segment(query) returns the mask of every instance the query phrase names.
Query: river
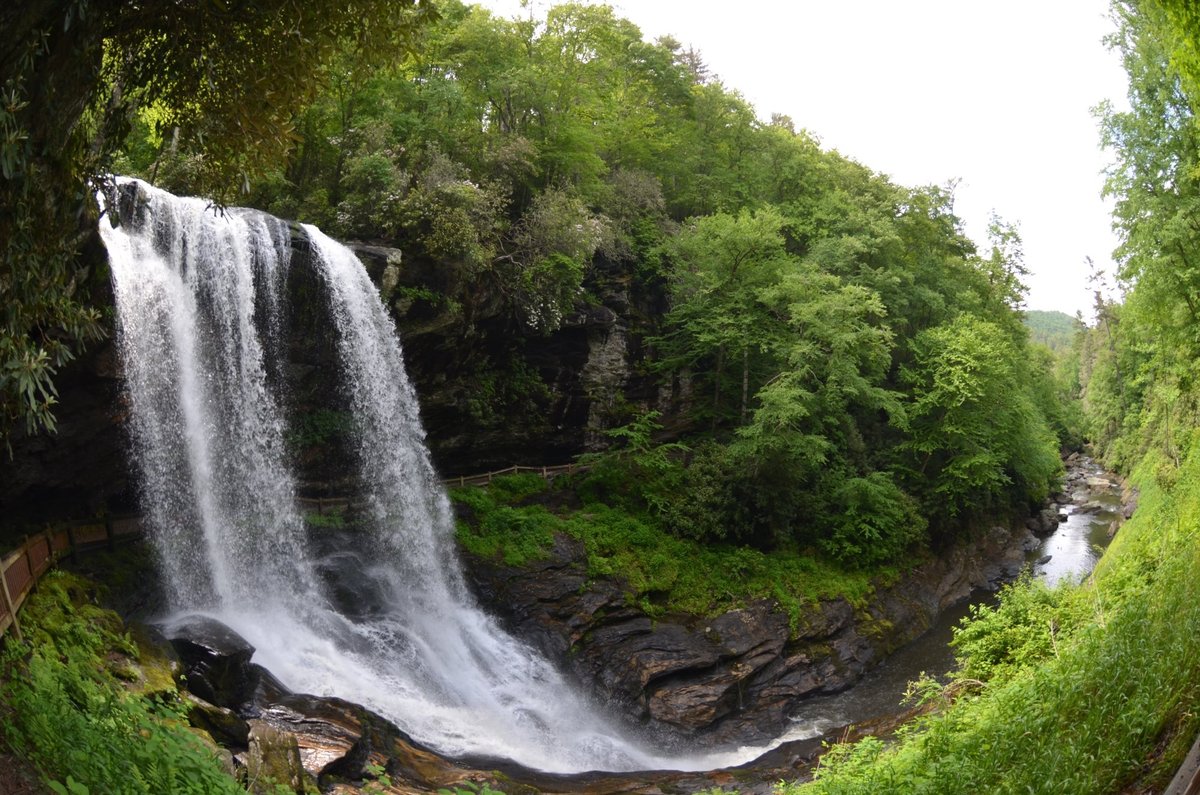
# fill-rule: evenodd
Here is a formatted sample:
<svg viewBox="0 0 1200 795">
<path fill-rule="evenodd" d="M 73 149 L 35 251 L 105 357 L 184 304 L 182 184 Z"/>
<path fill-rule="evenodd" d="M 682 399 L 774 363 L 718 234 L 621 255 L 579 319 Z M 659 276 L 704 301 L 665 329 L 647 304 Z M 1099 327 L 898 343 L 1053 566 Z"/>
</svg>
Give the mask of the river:
<svg viewBox="0 0 1200 795">
<path fill-rule="evenodd" d="M 826 733 L 839 727 L 860 723 L 894 714 L 898 711 L 909 683 L 926 674 L 942 677 L 954 667 L 955 661 L 951 642 L 954 627 L 970 613 L 971 605 L 995 603 L 995 593 L 980 590 L 945 610 L 927 632 L 890 656 L 852 688 L 837 694 L 816 697 L 806 701 L 793 719 L 793 725 L 785 739 L 802 739 Z M 1064 489 L 1065 495 L 1059 509 L 1067 517 L 1054 531 L 1027 550 L 1026 560 L 1034 575 L 1053 585 L 1069 580 L 1078 582 L 1091 572 L 1111 539 L 1109 529 L 1120 517 L 1122 508 L 1121 487 L 1117 478 L 1104 470 L 1091 458 L 1079 456 L 1068 464 Z"/>
</svg>

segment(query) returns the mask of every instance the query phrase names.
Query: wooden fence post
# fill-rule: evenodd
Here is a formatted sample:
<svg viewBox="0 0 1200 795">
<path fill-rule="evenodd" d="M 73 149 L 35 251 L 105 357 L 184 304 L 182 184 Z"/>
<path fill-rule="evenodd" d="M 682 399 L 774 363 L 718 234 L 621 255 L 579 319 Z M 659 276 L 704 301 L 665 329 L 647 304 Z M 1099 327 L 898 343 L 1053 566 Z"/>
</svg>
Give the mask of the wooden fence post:
<svg viewBox="0 0 1200 795">
<path fill-rule="evenodd" d="M 77 543 L 75 533 L 75 528 L 73 524 L 68 524 L 66 529 L 68 540 L 68 551 L 67 556 L 73 560 L 77 560 Z"/>
<path fill-rule="evenodd" d="M 46 571 L 48 571 L 54 566 L 57 561 L 57 554 L 55 548 L 54 534 L 52 530 L 46 529 L 43 534 L 47 548 L 47 552 Z"/>
<path fill-rule="evenodd" d="M 12 625 L 18 642 L 23 642 L 23 637 L 18 618 L 16 608 L 13 603 L 7 584 L 7 568 L 0 566 L 0 589 L 3 595 L 5 606 L 12 619 Z"/>
<path fill-rule="evenodd" d="M 105 511 L 104 518 L 104 524 L 108 548 L 111 551 L 115 550 L 116 544 L 114 529 L 111 517 L 112 516 Z"/>
</svg>

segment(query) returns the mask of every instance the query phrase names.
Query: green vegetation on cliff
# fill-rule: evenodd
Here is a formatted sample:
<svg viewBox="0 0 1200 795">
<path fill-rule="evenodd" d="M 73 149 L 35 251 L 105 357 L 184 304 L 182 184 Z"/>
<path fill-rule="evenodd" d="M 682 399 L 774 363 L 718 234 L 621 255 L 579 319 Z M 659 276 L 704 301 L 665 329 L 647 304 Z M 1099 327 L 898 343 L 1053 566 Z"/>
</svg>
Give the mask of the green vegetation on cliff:
<svg viewBox="0 0 1200 795">
<path fill-rule="evenodd" d="M 611 506 L 629 498 L 676 538 L 755 549 L 812 551 L 852 568 L 893 564 L 921 546 L 941 544 L 982 518 L 1024 514 L 1049 493 L 1060 472 L 1058 448 L 1071 439 L 1048 358 L 1032 353 L 1022 321 L 1021 244 L 1015 228 L 995 218 L 983 252 L 964 236 L 949 191 L 935 186 L 904 187 L 832 151 L 782 117 L 763 124 L 739 94 L 710 77 L 696 56 L 668 38 L 646 43 L 637 28 L 607 7 L 565 3 L 548 10 L 545 22 L 499 19 L 483 9 L 446 0 L 403 63 L 372 72 L 357 70 L 348 54 L 329 73 L 328 87 L 296 118 L 298 143 L 287 166 L 253 185 L 250 201 L 277 214 L 317 223 L 334 235 L 392 243 L 404 250 L 403 273 L 417 275 L 392 304 L 402 321 L 439 324 L 463 344 L 457 371 L 438 377 L 439 390 L 458 397 L 457 415 L 480 429 L 554 421 L 547 401 L 560 375 L 531 354 L 537 342 L 600 304 L 617 306 L 630 388 L 589 385 L 588 433 L 636 426 L 642 416 L 661 411 L 663 426 L 637 444 L 683 443 L 662 470 L 649 473 L 636 461 L 593 486 Z M 195 189 L 199 147 L 151 147 L 149 130 L 127 152 L 126 166 L 181 192 Z"/>
<path fill-rule="evenodd" d="M 651 616 L 669 612 L 714 616 L 759 599 L 773 599 L 789 614 L 794 629 L 804 607 L 822 599 L 844 598 L 856 605 L 878 584 L 896 576 L 895 569 L 886 568 L 867 573 L 851 571 L 796 550 L 766 554 L 749 547 L 727 544 L 706 544 L 666 532 L 652 515 L 587 499 L 589 489 L 583 487 L 584 502 L 572 505 L 572 487 L 552 488 L 538 474 L 498 478 L 488 488 L 468 487 L 451 492 L 464 514 L 456 535 L 463 548 L 473 555 L 498 558 L 513 566 L 548 557 L 558 533 L 583 542 L 589 576 L 619 578 L 627 586 L 629 598 Z"/>
<path fill-rule="evenodd" d="M 1193 220 L 1200 191 L 1200 139 L 1195 112 L 1200 94 L 1200 65 L 1195 56 L 1200 29 L 1190 4 L 1155 0 L 1117 0 L 1112 7 L 1121 27 L 1113 40 L 1130 76 L 1130 111 L 1101 108 L 1105 141 L 1116 157 L 1108 176 L 1122 242 L 1118 253 L 1123 301 L 1117 303 L 1102 285 L 1096 294 L 1095 323 L 1077 336 L 1063 360 L 1076 370 L 1069 378 L 1085 404 L 1087 436 L 1108 464 L 1127 472 L 1139 493 L 1137 513 L 1121 529 L 1091 578 L 1082 584 L 1052 590 L 1024 581 L 1005 592 L 998 608 L 981 610 L 955 636 L 962 668 L 947 688 L 926 684 L 921 691 L 936 709 L 903 729 L 897 742 L 887 745 L 876 739 L 835 748 L 824 759 L 814 782 L 783 787 L 785 793 L 934 792 L 1048 792 L 1093 793 L 1163 791 L 1200 730 L 1195 706 L 1200 690 L 1200 500 L 1200 391 L 1193 376 L 1199 356 L 1200 238 Z"/>
</svg>

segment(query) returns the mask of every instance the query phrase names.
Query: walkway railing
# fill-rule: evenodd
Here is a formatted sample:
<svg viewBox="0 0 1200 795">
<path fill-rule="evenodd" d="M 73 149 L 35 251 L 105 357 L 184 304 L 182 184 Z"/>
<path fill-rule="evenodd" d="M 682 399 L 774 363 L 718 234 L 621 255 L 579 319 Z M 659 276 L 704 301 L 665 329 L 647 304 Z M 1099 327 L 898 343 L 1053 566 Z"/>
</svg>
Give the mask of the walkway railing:
<svg viewBox="0 0 1200 795">
<path fill-rule="evenodd" d="M 537 474 L 547 480 L 551 480 L 558 476 L 572 474 L 590 469 L 590 464 L 572 463 L 550 466 L 537 466 L 515 465 L 494 471 L 471 475 L 463 475 L 442 479 L 442 484 L 447 487 L 483 486 L 491 484 L 495 478 L 513 474 L 528 473 Z M 297 501 L 307 509 L 313 509 L 322 514 L 328 508 L 338 508 L 347 506 L 352 500 L 347 497 L 335 497 L 301 498 Z"/>
<path fill-rule="evenodd" d="M 81 550 L 104 546 L 112 548 L 118 539 L 134 537 L 141 534 L 140 521 L 135 517 L 120 517 L 94 521 L 72 522 L 26 538 L 21 546 L 0 558 L 0 637 L 12 628 L 18 640 L 22 640 L 18 612 L 39 579 L 63 556 L 71 555 Z"/>
<path fill-rule="evenodd" d="M 516 465 L 503 469 L 481 474 L 444 479 L 443 484 L 447 486 L 488 485 L 494 478 L 512 474 L 527 473 L 539 474 L 545 479 L 550 480 L 560 475 L 584 471 L 590 468 L 588 464 L 569 463 L 564 465 L 548 466 L 526 466 Z"/>
<path fill-rule="evenodd" d="M 103 547 L 113 548 L 117 541 L 138 536 L 142 531 L 139 516 L 124 516 L 95 520 L 70 522 L 27 538 L 20 547 L 4 555 L 0 562 L 0 637 L 12 629 L 19 641 L 22 637 L 18 615 L 21 607 L 42 575 L 62 557 L 73 555 L 78 551 Z M 443 479 L 442 483 L 448 487 L 478 486 L 490 484 L 495 478 L 519 473 L 533 473 L 550 480 L 560 475 L 583 471 L 589 468 L 586 464 L 570 463 L 556 466 L 531 466 L 517 465 L 489 472 Z M 326 508 L 345 507 L 351 499 L 343 497 L 302 498 L 298 501 L 305 507 L 323 513 Z"/>
</svg>

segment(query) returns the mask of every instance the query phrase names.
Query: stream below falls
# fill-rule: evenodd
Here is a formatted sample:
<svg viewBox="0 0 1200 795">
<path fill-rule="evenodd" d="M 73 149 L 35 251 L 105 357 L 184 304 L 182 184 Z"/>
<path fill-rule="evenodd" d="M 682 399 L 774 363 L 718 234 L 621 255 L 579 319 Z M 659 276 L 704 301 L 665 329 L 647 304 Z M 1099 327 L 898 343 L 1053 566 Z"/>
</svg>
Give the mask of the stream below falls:
<svg viewBox="0 0 1200 795">
<path fill-rule="evenodd" d="M 784 739 L 803 739 L 820 735 L 841 727 L 893 715 L 898 712 L 908 684 L 926 674 L 940 677 L 952 669 L 955 662 L 952 646 L 953 628 L 970 613 L 972 605 L 995 603 L 995 593 L 979 590 L 942 612 L 928 631 L 890 656 L 855 685 L 842 693 L 815 697 L 805 702 L 799 714 L 793 716 L 793 726 Z M 1089 457 L 1079 456 L 1068 462 L 1063 494 L 1058 510 L 1067 517 L 1050 534 L 1027 545 L 1026 560 L 1034 575 L 1053 585 L 1066 581 L 1079 582 L 1092 571 L 1110 541 L 1113 524 L 1121 519 L 1122 503 L 1121 486 L 1116 476 L 1106 472 Z"/>
</svg>

